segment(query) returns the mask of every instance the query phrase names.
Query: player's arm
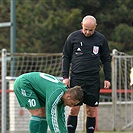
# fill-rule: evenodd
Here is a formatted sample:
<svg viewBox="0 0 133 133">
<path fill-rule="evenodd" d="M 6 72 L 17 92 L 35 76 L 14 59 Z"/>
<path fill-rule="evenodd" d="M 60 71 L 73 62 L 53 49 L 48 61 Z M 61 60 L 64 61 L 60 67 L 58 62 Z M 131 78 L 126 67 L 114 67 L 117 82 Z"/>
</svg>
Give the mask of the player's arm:
<svg viewBox="0 0 133 133">
<path fill-rule="evenodd" d="M 130 77 L 130 86 L 132 86 L 133 84 L 133 68 L 131 68 Z"/>
<path fill-rule="evenodd" d="M 100 58 L 103 65 L 103 68 L 105 77 L 105 81 L 109 81 L 107 82 L 103 82 L 107 84 L 103 86 L 105 86 L 109 85 L 109 82 L 111 82 L 111 59 L 109 47 L 107 42 L 105 38 L 104 37 L 103 44 L 103 45 L 100 51 Z"/>
<path fill-rule="evenodd" d="M 57 89 L 59 90 L 55 90 L 55 92 L 52 92 L 48 97 L 47 95 L 46 102 L 46 118 L 50 129 L 51 133 L 59 133 L 59 129 L 57 119 L 56 109 L 57 111 L 57 105 L 64 93 L 64 92 L 61 91 L 61 89 Z"/>
<path fill-rule="evenodd" d="M 61 133 L 67 133 L 66 125 L 65 116 L 65 106 L 63 104 L 59 104 L 57 107 L 57 113 L 58 119 L 57 117 L 59 128 Z"/>
<path fill-rule="evenodd" d="M 71 36 L 68 36 L 67 40 L 66 41 L 63 49 L 62 64 L 62 76 L 64 79 L 69 78 L 69 72 L 72 55 L 73 49 L 71 42 Z"/>
</svg>

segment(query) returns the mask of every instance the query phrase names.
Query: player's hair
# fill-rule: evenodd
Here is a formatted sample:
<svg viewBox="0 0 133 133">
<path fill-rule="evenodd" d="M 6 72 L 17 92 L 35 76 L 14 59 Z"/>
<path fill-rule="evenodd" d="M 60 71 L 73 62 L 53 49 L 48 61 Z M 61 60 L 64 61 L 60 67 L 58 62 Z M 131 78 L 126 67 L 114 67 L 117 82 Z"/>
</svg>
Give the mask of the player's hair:
<svg viewBox="0 0 133 133">
<path fill-rule="evenodd" d="M 81 102 L 83 101 L 83 91 L 81 87 L 82 86 L 75 86 L 73 87 L 68 89 L 67 92 L 67 93 L 71 94 L 71 95 L 73 99 L 73 100 L 77 100 Z"/>
</svg>

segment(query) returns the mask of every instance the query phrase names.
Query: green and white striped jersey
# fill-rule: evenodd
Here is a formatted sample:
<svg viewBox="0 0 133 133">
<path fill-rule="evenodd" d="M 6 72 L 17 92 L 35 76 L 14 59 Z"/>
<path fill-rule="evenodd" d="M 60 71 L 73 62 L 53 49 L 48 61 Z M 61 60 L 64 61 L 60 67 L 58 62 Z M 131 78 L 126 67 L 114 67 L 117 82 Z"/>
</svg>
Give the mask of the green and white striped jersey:
<svg viewBox="0 0 133 133">
<path fill-rule="evenodd" d="M 37 72 L 30 72 L 32 73 L 27 73 L 22 75 L 17 78 L 15 82 L 18 80 L 22 82 L 26 82 L 26 87 L 28 88 L 32 88 L 32 89 L 41 100 L 44 101 L 46 109 L 46 118 L 50 129 L 52 133 L 67 133 L 66 129 L 65 114 L 65 107 L 63 103 L 63 101 L 61 101 L 61 99 L 63 95 L 67 88 L 60 80 L 53 76 L 45 73 Z"/>
</svg>

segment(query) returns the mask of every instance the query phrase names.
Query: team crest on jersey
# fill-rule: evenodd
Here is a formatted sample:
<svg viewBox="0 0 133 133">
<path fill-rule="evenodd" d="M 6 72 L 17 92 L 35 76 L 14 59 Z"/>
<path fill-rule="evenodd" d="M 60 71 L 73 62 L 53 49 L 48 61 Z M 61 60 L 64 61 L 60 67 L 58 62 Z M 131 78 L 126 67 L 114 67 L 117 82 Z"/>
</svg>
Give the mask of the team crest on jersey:
<svg viewBox="0 0 133 133">
<path fill-rule="evenodd" d="M 98 54 L 99 50 L 99 47 L 97 46 L 93 46 L 93 52 L 95 55 Z"/>
</svg>

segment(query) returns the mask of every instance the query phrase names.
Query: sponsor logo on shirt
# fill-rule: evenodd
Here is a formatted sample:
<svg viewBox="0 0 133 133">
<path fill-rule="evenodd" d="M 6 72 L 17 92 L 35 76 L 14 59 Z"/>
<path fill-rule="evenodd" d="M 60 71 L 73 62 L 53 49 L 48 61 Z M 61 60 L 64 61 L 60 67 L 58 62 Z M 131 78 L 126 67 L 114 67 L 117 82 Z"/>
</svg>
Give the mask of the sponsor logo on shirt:
<svg viewBox="0 0 133 133">
<path fill-rule="evenodd" d="M 79 49 L 78 47 L 77 51 L 81 51 L 80 47 Z"/>
</svg>

